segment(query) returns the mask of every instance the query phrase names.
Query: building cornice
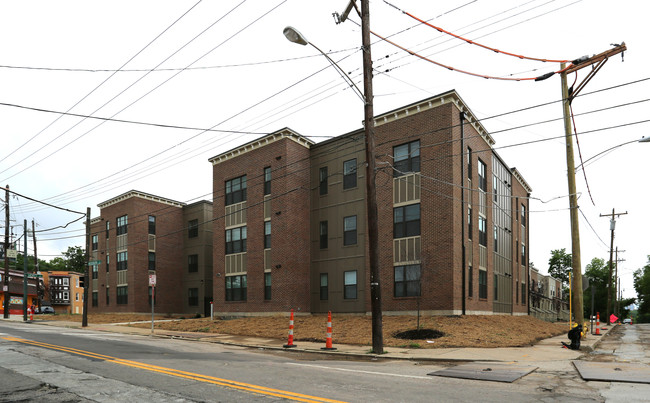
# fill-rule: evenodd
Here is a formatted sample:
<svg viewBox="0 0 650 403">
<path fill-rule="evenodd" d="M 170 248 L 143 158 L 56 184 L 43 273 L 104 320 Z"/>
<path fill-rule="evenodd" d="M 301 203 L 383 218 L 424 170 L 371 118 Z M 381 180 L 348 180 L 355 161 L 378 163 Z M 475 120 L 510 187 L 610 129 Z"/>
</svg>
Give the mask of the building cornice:
<svg viewBox="0 0 650 403">
<path fill-rule="evenodd" d="M 97 205 L 100 209 L 105 208 L 131 198 L 135 197 L 168 205 L 170 206 L 182 208 L 186 204 L 184 203 L 165 198 L 134 190 L 130 191 L 125 193 L 114 198 L 108 200 Z"/>
<path fill-rule="evenodd" d="M 315 144 L 314 142 L 288 128 L 285 128 L 268 135 L 257 139 L 231 150 L 213 157 L 208 160 L 214 165 L 215 165 L 237 157 L 246 153 L 270 144 L 283 139 L 287 139 L 308 148 Z"/>
<path fill-rule="evenodd" d="M 513 175 L 524 188 L 528 193 L 532 193 L 532 189 L 528 183 L 525 180 L 521 174 L 516 168 L 512 168 L 511 170 Z"/>
<path fill-rule="evenodd" d="M 460 111 L 464 112 L 466 121 L 471 124 L 474 128 L 488 144 L 491 148 L 495 143 L 495 141 L 455 90 L 453 90 L 394 110 L 377 116 L 374 119 L 375 126 L 379 126 L 391 122 L 428 110 L 450 103 L 454 104 Z"/>
</svg>

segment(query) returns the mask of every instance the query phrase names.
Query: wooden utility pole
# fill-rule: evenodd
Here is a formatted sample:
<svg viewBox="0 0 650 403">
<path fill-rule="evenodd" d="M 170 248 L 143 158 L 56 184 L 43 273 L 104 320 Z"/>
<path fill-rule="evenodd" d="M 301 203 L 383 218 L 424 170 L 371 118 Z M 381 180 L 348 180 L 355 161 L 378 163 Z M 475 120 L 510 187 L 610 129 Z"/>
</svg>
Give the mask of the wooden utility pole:
<svg viewBox="0 0 650 403">
<path fill-rule="evenodd" d="M 9 226 L 10 222 L 9 205 L 9 185 L 6 185 L 5 192 L 5 228 L 4 251 L 4 272 L 3 281 L 4 303 L 3 309 L 4 313 L 3 318 L 8 320 L 9 316 L 9 301 L 10 297 L 9 290 L 9 259 L 8 255 L 9 245 Z"/>
<path fill-rule="evenodd" d="M 620 284 L 618 274 L 618 266 L 619 262 L 625 261 L 625 259 L 618 259 L 618 253 L 620 252 L 622 253 L 626 251 L 619 251 L 617 246 L 616 248 L 615 254 L 615 258 L 616 266 L 613 268 L 615 269 L 614 280 L 615 283 L 614 288 L 616 291 L 616 296 L 615 301 L 614 312 L 618 317 L 620 313 L 619 308 L 619 300 L 623 298 L 620 295 Z"/>
<path fill-rule="evenodd" d="M 369 0 L 361 0 L 362 40 L 364 91 L 365 104 L 364 112 L 366 168 L 366 197 L 369 252 L 370 280 L 372 323 L 372 337 L 373 353 L 378 354 L 383 354 L 383 333 L 379 260 L 378 233 L 378 224 L 377 219 L 378 213 L 376 195 L 376 173 L 373 100 L 372 75 L 372 66 L 369 15 Z"/>
<path fill-rule="evenodd" d="M 82 327 L 88 327 L 88 288 L 90 287 L 89 280 L 88 272 L 89 268 L 89 262 L 90 254 L 89 254 L 91 238 L 90 231 L 90 216 L 91 210 L 88 206 L 86 214 L 86 241 L 85 260 L 84 275 L 83 306 L 82 323 Z"/>
<path fill-rule="evenodd" d="M 615 226 L 616 220 L 614 219 L 618 216 L 627 214 L 627 212 L 623 213 L 615 213 L 614 207 L 611 214 L 600 214 L 600 217 L 611 217 L 610 222 L 611 239 L 610 244 L 610 254 L 609 269 L 607 291 L 607 325 L 611 324 L 610 317 L 612 313 L 612 292 L 613 260 L 614 246 L 613 248 Z"/>
<path fill-rule="evenodd" d="M 34 258 L 35 262 L 34 271 L 35 273 L 39 273 L 40 269 L 37 254 L 37 244 L 35 232 L 35 224 L 33 219 L 32 221 L 32 230 L 33 240 Z"/>
<path fill-rule="evenodd" d="M 583 327 L 584 322 L 582 280 L 580 247 L 578 209 L 575 175 L 575 166 L 573 152 L 573 140 L 570 105 L 573 100 L 610 57 L 623 52 L 627 49 L 624 42 L 611 49 L 594 56 L 581 58 L 574 61 L 565 69 L 565 63 L 561 63 L 561 71 L 562 101 L 563 109 L 566 145 L 566 149 L 568 184 L 570 209 L 572 249 L 572 269 L 573 279 L 571 287 L 572 291 L 572 305 L 576 323 Z M 567 75 L 590 65 L 592 69 L 576 88 L 568 89 Z"/>
</svg>

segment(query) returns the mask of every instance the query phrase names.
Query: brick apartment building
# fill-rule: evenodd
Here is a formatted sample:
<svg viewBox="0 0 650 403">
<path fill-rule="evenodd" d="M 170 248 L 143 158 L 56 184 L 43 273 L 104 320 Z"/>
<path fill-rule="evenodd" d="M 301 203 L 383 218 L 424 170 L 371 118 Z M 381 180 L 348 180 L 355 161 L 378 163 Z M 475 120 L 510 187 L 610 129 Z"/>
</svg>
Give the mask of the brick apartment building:
<svg viewBox="0 0 650 403">
<path fill-rule="evenodd" d="M 491 147 L 495 142 L 454 90 L 375 117 L 377 190 L 382 308 L 385 314 L 421 311 L 432 314 L 527 314 L 528 266 L 528 202 L 531 190 L 519 171 L 508 166 Z M 213 246 L 215 311 L 220 314 L 254 314 L 289 311 L 369 313 L 370 300 L 366 234 L 364 130 L 360 129 L 317 144 L 287 128 L 210 158 L 213 168 Z"/>
<path fill-rule="evenodd" d="M 212 298 L 212 227 L 206 224 L 212 219 L 212 204 L 206 201 L 187 204 L 133 190 L 99 204 L 100 216 L 91 220 L 91 236 L 90 261 L 100 262 L 89 267 L 89 312 L 151 312 L 151 299 L 152 289 L 149 285 L 150 275 L 155 275 L 156 283 L 154 295 L 155 311 L 159 313 L 183 313 L 209 315 Z"/>
</svg>

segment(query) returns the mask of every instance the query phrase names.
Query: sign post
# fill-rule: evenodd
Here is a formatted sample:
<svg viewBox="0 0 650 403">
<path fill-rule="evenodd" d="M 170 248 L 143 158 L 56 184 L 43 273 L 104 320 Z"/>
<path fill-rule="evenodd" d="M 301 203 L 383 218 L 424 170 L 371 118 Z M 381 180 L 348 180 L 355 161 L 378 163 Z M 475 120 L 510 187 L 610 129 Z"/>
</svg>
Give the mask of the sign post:
<svg viewBox="0 0 650 403">
<path fill-rule="evenodd" d="M 151 335 L 155 334 L 154 333 L 154 314 L 155 296 L 156 274 L 149 274 L 149 285 L 151 288 L 151 314 L 152 312 L 151 321 Z"/>
</svg>

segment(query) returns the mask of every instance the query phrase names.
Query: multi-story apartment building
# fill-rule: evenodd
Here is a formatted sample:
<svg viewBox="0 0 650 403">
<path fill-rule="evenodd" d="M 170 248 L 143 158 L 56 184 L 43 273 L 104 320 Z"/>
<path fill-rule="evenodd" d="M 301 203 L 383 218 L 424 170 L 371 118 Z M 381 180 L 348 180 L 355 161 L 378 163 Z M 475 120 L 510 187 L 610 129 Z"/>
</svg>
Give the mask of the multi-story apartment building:
<svg viewBox="0 0 650 403">
<path fill-rule="evenodd" d="M 137 191 L 131 191 L 99 204 L 100 216 L 91 220 L 90 260 L 94 263 L 89 268 L 89 312 L 151 312 L 152 292 L 155 311 L 162 313 L 186 313 L 206 315 L 210 313 L 209 303 L 212 299 L 212 227 L 208 224 L 212 218 L 212 207 L 210 202 L 202 201 L 187 205 L 183 203 Z M 155 289 L 150 286 L 151 278 L 155 278 Z"/>
<path fill-rule="evenodd" d="M 551 276 L 542 274 L 535 268 L 530 268 L 530 281 L 529 285 L 530 289 L 530 314 L 539 318 L 550 321 L 563 320 L 569 320 L 569 311 L 568 302 L 562 292 L 562 281 Z"/>
<path fill-rule="evenodd" d="M 48 271 L 42 273 L 45 290 L 43 301 L 50 304 L 54 308 L 56 313 L 82 314 L 83 306 L 83 289 L 80 285 L 79 279 L 83 275 L 82 273 L 67 271 Z"/>
<path fill-rule="evenodd" d="M 518 170 L 509 167 L 492 148 L 494 141 L 454 90 L 374 117 L 377 163 L 377 193 L 382 306 L 384 313 L 422 311 L 434 314 L 527 314 L 528 266 L 528 209 L 531 189 Z M 215 311 L 224 314 L 248 314 L 285 311 L 328 312 L 370 312 L 369 278 L 366 227 L 364 130 L 358 130 L 317 144 L 287 128 L 210 158 L 213 168 L 213 204 L 215 213 L 213 241 Z"/>
</svg>

